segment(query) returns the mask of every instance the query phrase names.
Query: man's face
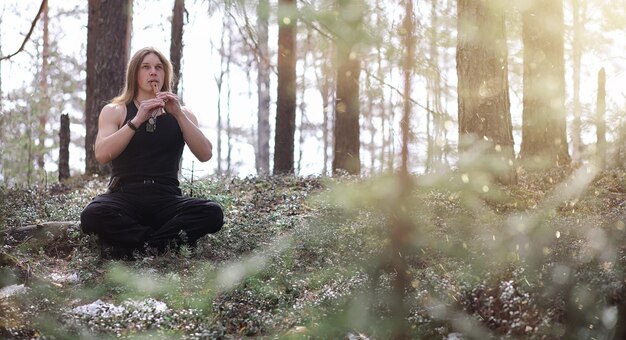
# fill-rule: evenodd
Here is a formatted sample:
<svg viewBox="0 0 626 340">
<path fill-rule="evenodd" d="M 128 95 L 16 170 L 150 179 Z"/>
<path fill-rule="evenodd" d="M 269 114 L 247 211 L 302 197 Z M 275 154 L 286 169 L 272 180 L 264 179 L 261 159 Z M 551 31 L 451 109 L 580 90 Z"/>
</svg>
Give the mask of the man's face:
<svg viewBox="0 0 626 340">
<path fill-rule="evenodd" d="M 163 82 L 165 73 L 164 70 L 163 65 L 157 55 L 151 53 L 146 55 L 140 65 L 138 73 L 138 84 L 140 88 L 147 92 L 153 92 L 153 84 L 156 84 L 158 89 L 161 90 L 163 86 Z"/>
</svg>

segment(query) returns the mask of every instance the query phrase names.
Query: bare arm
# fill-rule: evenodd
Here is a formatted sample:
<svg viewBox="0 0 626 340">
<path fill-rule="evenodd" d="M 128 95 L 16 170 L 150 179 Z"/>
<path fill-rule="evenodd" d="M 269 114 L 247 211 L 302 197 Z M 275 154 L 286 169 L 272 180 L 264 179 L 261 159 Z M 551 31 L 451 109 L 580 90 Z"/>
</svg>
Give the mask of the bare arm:
<svg viewBox="0 0 626 340">
<path fill-rule="evenodd" d="M 185 142 L 189 148 L 199 161 L 206 162 L 212 158 L 212 145 L 199 128 L 196 116 L 187 108 L 182 108 L 183 114 L 181 115 L 175 116 L 182 131 Z"/>
<path fill-rule="evenodd" d="M 99 117 L 98 126 L 98 132 L 95 144 L 95 152 L 96 160 L 101 164 L 105 164 L 118 157 L 126 147 L 134 134 L 133 130 L 124 124 L 124 119 L 126 115 L 126 107 L 123 105 L 107 104 L 102 110 Z"/>
<path fill-rule="evenodd" d="M 198 121 L 195 115 L 188 108 L 180 106 L 177 96 L 171 93 L 162 92 L 157 95 L 157 97 L 165 100 L 165 105 L 166 111 L 174 116 L 180 127 L 186 144 L 199 161 L 206 162 L 212 158 L 212 144 L 198 127 Z"/>
</svg>

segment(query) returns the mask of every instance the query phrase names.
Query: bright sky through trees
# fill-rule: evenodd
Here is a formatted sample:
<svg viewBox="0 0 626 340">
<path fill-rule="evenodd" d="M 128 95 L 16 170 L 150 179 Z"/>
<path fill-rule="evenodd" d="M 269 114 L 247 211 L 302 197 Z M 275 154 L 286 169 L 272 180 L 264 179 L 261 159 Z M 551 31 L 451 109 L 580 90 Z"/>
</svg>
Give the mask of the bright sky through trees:
<svg viewBox="0 0 626 340">
<path fill-rule="evenodd" d="M 181 94 L 185 102 L 199 118 L 202 128 L 215 145 L 217 93 L 215 75 L 219 73 L 220 58 L 217 52 L 224 13 L 218 12 L 210 17 L 206 1 L 187 1 L 188 19 L 184 29 Z M 231 67 L 231 87 L 230 112 L 234 127 L 247 132 L 251 138 L 239 137 L 232 145 L 233 170 L 241 176 L 254 174 L 254 135 L 257 110 L 254 63 L 249 55 L 237 53 L 237 65 Z M 623 35 L 623 30 L 609 34 L 604 32 L 602 37 L 608 41 L 594 51 L 585 53 L 583 60 L 581 100 L 587 117 L 593 116 L 595 107 L 596 75 L 600 66 L 607 69 L 608 117 L 616 117 L 620 112 L 614 108 L 624 106 L 625 93 L 623 83 L 626 60 L 623 55 L 624 41 L 617 39 Z M 58 42 L 61 53 L 75 55 L 78 60 L 85 60 L 86 40 L 87 2 L 82 0 L 67 1 L 50 1 L 50 25 L 51 39 Z M 170 17 L 173 3 L 153 0 L 134 0 L 132 52 L 143 46 L 152 45 L 169 54 Z M 2 55 L 15 52 L 20 46 L 41 3 L 39 0 L 4 0 L 0 5 L 2 21 L 0 25 Z M 37 45 L 32 39 L 41 39 L 41 23 L 39 23 L 24 51 L 8 61 L 2 62 L 2 90 L 4 95 L 15 89 L 31 86 L 38 65 L 32 63 L 37 57 Z M 521 42 L 514 36 L 515 32 L 508 32 L 509 40 L 511 110 L 514 129 L 514 138 L 517 151 L 521 140 L 519 128 L 521 124 Z M 318 174 L 322 168 L 321 142 L 310 134 L 304 139 L 301 175 Z M 320 124 L 321 114 L 312 113 L 320 110 L 321 104 L 320 95 L 309 83 L 305 98 L 308 123 Z M 569 121 L 571 118 L 571 85 L 570 38 L 566 37 L 566 103 Z M 75 147 L 70 150 L 70 163 L 75 173 L 84 171 L 84 149 Z M 456 85 L 453 54 L 448 65 L 441 65 L 444 78 L 453 91 Z M 214 159 L 206 163 L 194 162 L 196 177 L 215 173 L 216 163 Z M 425 102 L 424 79 L 416 74 L 412 97 L 419 103 Z M 269 42 L 271 58 L 274 63 L 277 37 L 275 20 L 274 16 L 270 20 Z M 429 9 L 417 2 L 416 18 L 424 25 L 428 24 Z M 276 75 L 272 72 L 270 122 L 274 124 L 275 107 Z M 425 127 L 423 109 L 415 105 L 414 125 L 418 130 Z M 183 158 L 183 175 L 188 176 L 194 158 L 186 148 Z M 593 18 L 587 30 L 601 31 L 597 23 L 600 14 L 597 9 L 588 8 Z M 455 118 L 456 112 L 456 98 L 452 94 L 448 99 L 446 110 Z M 73 136 L 84 136 L 84 126 L 75 122 L 71 127 Z M 589 126 L 582 140 L 588 144 L 595 140 L 595 132 Z M 395 6 L 388 6 L 390 22 L 400 17 L 399 9 Z M 227 88 L 222 93 L 222 112 L 228 112 Z M 59 12 L 79 8 L 81 15 L 64 15 L 59 19 Z M 65 111 L 81 121 L 83 113 L 68 107 Z M 565 15 L 566 25 L 571 24 L 571 10 L 566 0 Z M 456 124 L 448 130 L 447 139 L 456 140 Z M 384 85 L 379 84 L 398 102 L 400 97 Z M 51 159 L 45 164 L 48 170 L 56 170 L 56 163 Z M 369 154 L 365 153 L 361 157 L 363 164 L 369 164 Z M 299 61 L 297 73 L 300 80 L 303 64 Z M 238 25 L 244 25 L 244 20 L 234 15 Z M 245 63 L 251 63 L 251 71 L 245 71 Z M 253 13 L 249 13 L 250 24 L 254 25 Z M 235 39 L 241 39 L 240 34 L 235 27 Z M 298 111 L 296 125 L 300 124 L 301 115 Z M 416 143 L 417 151 L 422 152 L 423 147 Z M 273 153 L 273 138 L 270 138 L 270 148 Z M 297 160 L 300 146 L 295 145 Z M 398 82 L 399 76 L 393 76 L 392 82 Z M 51 130 L 57 131 L 59 126 L 49 126 Z M 298 94 L 298 105 L 304 100 Z M 2 105 L 11 105 L 10 99 Z M 295 139 L 299 139 L 297 128 Z"/>
</svg>

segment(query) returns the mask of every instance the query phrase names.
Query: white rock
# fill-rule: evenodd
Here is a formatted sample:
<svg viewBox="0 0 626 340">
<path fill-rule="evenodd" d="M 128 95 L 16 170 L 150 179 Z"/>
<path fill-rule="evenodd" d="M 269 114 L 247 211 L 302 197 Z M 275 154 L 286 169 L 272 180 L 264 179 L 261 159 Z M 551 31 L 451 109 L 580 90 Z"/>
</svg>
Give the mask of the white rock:
<svg viewBox="0 0 626 340">
<path fill-rule="evenodd" d="M 101 317 L 106 318 L 123 314 L 127 310 L 132 311 L 158 313 L 163 313 L 169 310 L 167 305 L 163 302 L 151 298 L 139 301 L 133 300 L 124 301 L 120 306 L 104 302 L 99 299 L 90 304 L 79 306 L 72 309 L 72 313 L 79 315 L 88 315 L 94 317 Z"/>
<path fill-rule="evenodd" d="M 22 284 L 18 284 L 20 285 L 11 285 L 0 289 L 0 299 L 5 299 L 12 296 L 26 293 L 29 289 Z"/>
<path fill-rule="evenodd" d="M 85 305 L 76 307 L 71 311 L 75 314 L 80 315 L 84 315 L 105 317 L 109 317 L 113 316 L 120 315 L 125 311 L 125 308 L 121 306 L 118 306 L 104 302 L 99 299 L 92 303 Z"/>
<path fill-rule="evenodd" d="M 77 273 L 68 274 L 58 273 L 51 273 L 49 277 L 53 281 L 59 283 L 72 283 L 77 282 L 79 281 L 79 277 Z"/>
<path fill-rule="evenodd" d="M 146 311 L 151 310 L 158 313 L 162 313 L 167 311 L 168 309 L 167 305 L 163 302 L 150 298 L 145 300 L 137 301 L 133 300 L 125 301 L 124 305 L 128 307 L 133 307 L 138 310 L 142 311 Z"/>
</svg>

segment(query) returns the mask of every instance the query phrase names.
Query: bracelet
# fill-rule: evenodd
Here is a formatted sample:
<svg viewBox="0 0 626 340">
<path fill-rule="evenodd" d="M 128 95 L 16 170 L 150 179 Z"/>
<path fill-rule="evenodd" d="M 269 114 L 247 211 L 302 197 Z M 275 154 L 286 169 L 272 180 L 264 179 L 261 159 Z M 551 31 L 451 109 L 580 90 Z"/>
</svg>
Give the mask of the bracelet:
<svg viewBox="0 0 626 340">
<path fill-rule="evenodd" d="M 132 129 L 133 131 L 137 131 L 139 129 L 131 122 L 133 121 L 129 120 L 127 122 L 128 127 Z"/>
</svg>

